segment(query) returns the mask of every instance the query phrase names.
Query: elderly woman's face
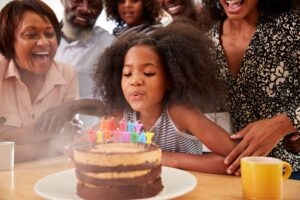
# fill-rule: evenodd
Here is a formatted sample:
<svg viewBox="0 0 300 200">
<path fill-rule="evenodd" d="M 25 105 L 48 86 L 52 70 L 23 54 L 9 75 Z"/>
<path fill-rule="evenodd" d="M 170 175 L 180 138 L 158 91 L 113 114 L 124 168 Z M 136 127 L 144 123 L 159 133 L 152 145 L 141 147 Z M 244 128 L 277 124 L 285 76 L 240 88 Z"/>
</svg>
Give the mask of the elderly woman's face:
<svg viewBox="0 0 300 200">
<path fill-rule="evenodd" d="M 48 72 L 53 62 L 54 57 L 58 46 L 55 31 L 50 21 L 46 21 L 34 12 L 28 11 L 23 14 L 22 20 L 17 27 L 15 33 L 15 41 L 14 45 L 15 53 L 15 61 L 18 67 L 36 74 L 44 74 Z"/>
</svg>

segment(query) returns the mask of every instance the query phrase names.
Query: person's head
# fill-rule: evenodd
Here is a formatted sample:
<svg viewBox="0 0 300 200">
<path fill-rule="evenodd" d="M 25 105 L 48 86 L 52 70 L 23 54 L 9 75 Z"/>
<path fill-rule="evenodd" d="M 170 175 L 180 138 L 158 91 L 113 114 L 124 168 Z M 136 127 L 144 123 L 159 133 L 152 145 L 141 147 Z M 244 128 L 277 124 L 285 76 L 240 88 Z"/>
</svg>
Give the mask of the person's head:
<svg viewBox="0 0 300 200">
<path fill-rule="evenodd" d="M 210 7 L 214 7 L 211 12 L 217 12 L 221 13 L 217 16 L 221 19 L 225 17 L 225 16 L 230 17 L 233 19 L 238 19 L 243 18 L 253 11 L 259 13 L 263 12 L 271 14 L 276 14 L 284 12 L 289 10 L 296 5 L 295 1 L 299 1 L 297 0 L 271 0 L 273 1 L 267 0 L 216 0 L 208 1 L 210 0 L 205 0 L 206 4 L 210 6 Z"/>
<path fill-rule="evenodd" d="M 117 25 L 120 26 L 126 25 L 130 26 L 130 27 L 139 25 L 146 22 L 152 24 L 158 21 L 161 14 L 161 9 L 160 4 L 158 0 L 105 0 L 105 8 L 107 15 L 108 18 L 116 21 Z"/>
<path fill-rule="evenodd" d="M 92 29 L 96 22 L 101 12 L 102 12 L 103 6 L 102 0 L 62 0 L 62 3 L 64 7 L 64 14 L 66 21 L 72 25 L 72 26 L 77 27 L 80 29 Z"/>
<path fill-rule="evenodd" d="M 61 0 L 64 8 L 63 26 L 62 30 L 64 34 L 65 35 L 71 39 L 80 39 L 84 38 L 88 35 L 90 35 L 100 14 L 101 13 L 103 8 L 103 4 L 102 0 Z"/>
<path fill-rule="evenodd" d="M 52 63 L 61 37 L 60 32 L 60 26 L 55 14 L 48 5 L 39 0 L 14 0 L 5 5 L 0 12 L 0 52 L 8 59 L 13 59 L 19 68 L 35 73 L 44 73 L 48 71 Z"/>
<path fill-rule="evenodd" d="M 160 0 L 162 4 L 163 9 L 169 13 L 171 15 L 173 19 L 175 19 L 183 17 L 193 20 L 196 20 L 196 8 L 194 4 L 193 0 Z"/>
<path fill-rule="evenodd" d="M 169 25 L 167 27 L 155 30 L 152 34 L 148 35 L 141 34 L 121 37 L 102 54 L 97 66 L 94 76 L 95 84 L 95 95 L 100 98 L 106 106 L 108 113 L 119 112 L 125 108 L 130 107 L 137 111 L 144 106 L 150 107 L 154 104 L 158 104 L 162 105 L 165 101 L 189 105 L 193 105 L 203 108 L 212 106 L 217 97 L 218 84 L 215 75 L 215 66 L 211 63 L 208 50 L 210 46 L 208 40 L 200 30 L 194 26 L 187 23 L 176 22 Z"/>
</svg>

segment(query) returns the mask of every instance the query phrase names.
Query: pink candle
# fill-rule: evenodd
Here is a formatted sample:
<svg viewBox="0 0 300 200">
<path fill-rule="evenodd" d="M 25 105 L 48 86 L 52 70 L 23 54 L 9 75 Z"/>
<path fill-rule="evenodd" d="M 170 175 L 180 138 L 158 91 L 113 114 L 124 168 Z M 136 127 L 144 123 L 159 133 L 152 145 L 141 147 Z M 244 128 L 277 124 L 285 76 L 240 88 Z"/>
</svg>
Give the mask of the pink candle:
<svg viewBox="0 0 300 200">
<path fill-rule="evenodd" d="M 123 131 L 127 131 L 127 123 L 123 120 L 125 119 L 123 119 L 119 121 L 119 128 L 121 132 Z"/>
<path fill-rule="evenodd" d="M 93 143 L 97 140 L 96 131 L 91 129 L 90 130 L 89 129 L 87 133 L 88 135 L 88 141 L 92 143 Z"/>
</svg>

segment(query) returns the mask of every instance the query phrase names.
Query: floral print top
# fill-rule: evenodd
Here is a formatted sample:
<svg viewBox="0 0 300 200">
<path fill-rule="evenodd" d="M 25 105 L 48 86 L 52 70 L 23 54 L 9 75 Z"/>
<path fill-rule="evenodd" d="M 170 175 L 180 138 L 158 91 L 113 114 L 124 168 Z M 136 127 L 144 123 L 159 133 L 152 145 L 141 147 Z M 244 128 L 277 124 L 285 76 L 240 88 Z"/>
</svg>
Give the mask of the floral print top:
<svg viewBox="0 0 300 200">
<path fill-rule="evenodd" d="M 291 11 L 277 16 L 262 14 L 259 19 L 258 26 L 251 40 L 243 58 L 238 75 L 234 78 L 230 73 L 220 38 L 221 23 L 216 24 L 209 33 L 214 43 L 215 47 L 213 50 L 213 59 L 219 67 L 218 76 L 224 85 L 226 93 L 226 106 L 231 116 L 233 132 L 240 130 L 250 123 L 265 118 L 270 118 L 281 113 L 286 113 L 295 127 L 300 133 L 300 33 L 300 17 L 295 13 Z M 292 165 L 294 171 L 300 171 L 300 153 L 293 153 L 286 150 L 281 141 L 275 149 L 271 152 L 269 156 L 277 157 L 288 162 Z"/>
</svg>

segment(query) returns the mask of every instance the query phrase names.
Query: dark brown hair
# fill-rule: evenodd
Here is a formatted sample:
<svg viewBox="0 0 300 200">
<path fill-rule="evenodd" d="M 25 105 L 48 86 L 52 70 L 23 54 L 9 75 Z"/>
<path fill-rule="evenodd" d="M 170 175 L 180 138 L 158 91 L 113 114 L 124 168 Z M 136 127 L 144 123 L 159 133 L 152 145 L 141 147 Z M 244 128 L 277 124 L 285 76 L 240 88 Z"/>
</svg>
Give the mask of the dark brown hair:
<svg viewBox="0 0 300 200">
<path fill-rule="evenodd" d="M 58 44 L 60 43 L 61 34 L 59 22 L 55 14 L 51 8 L 45 3 L 40 0 L 13 0 L 7 4 L 1 9 L 0 16 L 0 53 L 8 59 L 14 58 L 15 54 L 14 46 L 15 40 L 15 32 L 19 24 L 22 20 L 24 13 L 28 11 L 32 11 L 44 19 L 49 20 L 53 27 L 55 31 Z"/>
<path fill-rule="evenodd" d="M 152 24 L 158 21 L 160 17 L 162 10 L 161 11 L 161 6 L 158 0 L 142 0 L 143 4 L 143 16 L 146 22 Z M 118 27 L 121 27 L 126 24 L 125 23 L 121 18 L 118 12 L 118 2 L 121 0 L 104 0 L 104 5 L 105 9 L 108 19 L 115 20 L 117 24 Z"/>
<path fill-rule="evenodd" d="M 157 29 L 151 34 L 147 35 L 142 33 L 135 35 L 124 36 L 119 38 L 108 48 L 105 51 L 100 58 L 96 67 L 94 77 L 95 84 L 94 93 L 97 98 L 104 104 L 107 113 L 120 113 L 129 106 L 124 97 L 121 86 L 122 73 L 125 56 L 128 50 L 134 46 L 144 44 L 151 47 L 156 50 L 162 62 L 167 75 L 168 80 L 170 80 L 170 87 L 165 95 L 164 100 L 170 103 L 174 103 L 184 105 L 197 107 L 203 110 L 214 110 L 222 97 L 220 85 L 216 78 L 216 67 L 210 59 L 209 49 L 212 45 L 204 33 L 194 25 L 187 22 L 176 21 L 163 28 Z"/>
</svg>

